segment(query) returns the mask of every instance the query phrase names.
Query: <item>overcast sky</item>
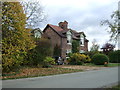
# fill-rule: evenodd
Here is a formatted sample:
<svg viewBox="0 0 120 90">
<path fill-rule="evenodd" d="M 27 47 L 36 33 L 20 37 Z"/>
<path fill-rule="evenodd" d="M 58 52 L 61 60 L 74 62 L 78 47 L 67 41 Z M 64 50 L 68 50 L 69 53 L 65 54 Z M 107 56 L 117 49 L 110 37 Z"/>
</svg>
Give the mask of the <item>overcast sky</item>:
<svg viewBox="0 0 120 90">
<path fill-rule="evenodd" d="M 77 31 L 83 31 L 86 35 L 86 37 L 89 41 L 89 48 L 91 47 L 93 39 L 96 39 L 97 43 L 101 46 L 100 47 L 109 40 L 109 35 L 107 31 L 105 29 L 107 28 L 104 26 L 100 26 L 100 22 L 103 20 L 108 19 L 110 19 L 110 14 L 111 16 L 112 12 L 118 9 L 118 1 L 120 0 L 41 0 L 41 2 L 44 7 L 44 12 L 48 15 L 47 20 L 46 22 L 42 24 L 41 29 L 45 28 L 46 24 L 49 24 L 58 25 L 58 23 L 65 20 L 68 21 L 68 27 Z"/>
</svg>

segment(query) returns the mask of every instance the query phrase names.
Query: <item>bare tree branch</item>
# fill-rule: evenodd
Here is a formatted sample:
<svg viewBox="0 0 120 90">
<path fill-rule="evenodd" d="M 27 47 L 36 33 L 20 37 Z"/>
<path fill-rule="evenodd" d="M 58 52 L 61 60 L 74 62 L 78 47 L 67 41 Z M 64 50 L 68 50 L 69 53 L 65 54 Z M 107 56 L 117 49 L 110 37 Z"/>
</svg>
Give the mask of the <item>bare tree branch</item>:
<svg viewBox="0 0 120 90">
<path fill-rule="evenodd" d="M 24 11 L 27 17 L 27 26 L 29 26 L 36 27 L 40 25 L 40 23 L 46 20 L 46 16 L 44 12 L 43 11 L 43 7 L 40 2 L 36 1 L 36 2 L 25 1 L 27 2 L 22 2 L 24 9 Z"/>
<path fill-rule="evenodd" d="M 111 20 L 105 20 L 101 21 L 101 25 L 106 25 L 111 29 L 109 30 L 107 29 L 110 34 L 110 41 L 115 41 L 115 44 L 117 42 L 117 38 L 118 30 L 118 10 L 114 12 L 113 13 L 111 16 Z"/>
</svg>

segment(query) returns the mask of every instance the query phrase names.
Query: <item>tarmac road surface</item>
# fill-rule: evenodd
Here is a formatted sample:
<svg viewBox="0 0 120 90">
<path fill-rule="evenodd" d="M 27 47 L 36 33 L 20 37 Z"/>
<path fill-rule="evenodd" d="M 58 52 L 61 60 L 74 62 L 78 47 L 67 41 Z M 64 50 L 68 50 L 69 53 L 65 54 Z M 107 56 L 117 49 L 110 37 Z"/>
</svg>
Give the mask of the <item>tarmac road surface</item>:
<svg viewBox="0 0 120 90">
<path fill-rule="evenodd" d="M 32 78 L 21 79 L 13 80 L 3 80 L 2 83 L 2 88 L 97 88 L 106 87 L 113 84 L 118 83 L 119 79 L 118 81 L 118 67 L 113 67 L 111 68 L 105 68 L 98 70 L 87 71 L 83 72 L 71 73 L 67 74 L 63 74 L 57 75 L 47 76 Z"/>
</svg>

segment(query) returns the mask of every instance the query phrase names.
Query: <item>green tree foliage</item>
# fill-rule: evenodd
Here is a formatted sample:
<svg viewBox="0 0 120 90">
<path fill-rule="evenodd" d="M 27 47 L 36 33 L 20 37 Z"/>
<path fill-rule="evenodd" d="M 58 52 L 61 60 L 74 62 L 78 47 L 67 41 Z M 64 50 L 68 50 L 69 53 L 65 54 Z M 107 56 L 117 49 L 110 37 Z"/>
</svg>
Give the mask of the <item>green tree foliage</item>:
<svg viewBox="0 0 120 90">
<path fill-rule="evenodd" d="M 51 48 L 51 43 L 48 39 L 42 38 L 36 41 L 38 42 L 36 43 L 37 45 L 35 48 L 30 50 L 28 54 L 28 62 L 29 60 L 28 64 L 34 65 L 43 64 L 43 62 L 46 56 L 47 58 L 47 56 L 51 57 L 53 52 Z"/>
<path fill-rule="evenodd" d="M 25 58 L 27 54 L 27 51 L 33 48 L 34 47 L 34 43 L 30 37 L 29 29 L 25 29 L 26 19 L 26 15 L 24 13 L 22 5 L 21 6 L 20 2 L 3 2 L 2 7 L 2 59 L 3 71 L 9 71 L 15 69 L 13 68 L 17 68 L 22 64 L 24 64 Z"/>
<path fill-rule="evenodd" d="M 101 21 L 101 25 L 107 25 L 110 29 L 111 30 L 107 29 L 110 30 L 107 32 L 109 32 L 111 37 L 110 40 L 117 41 L 117 38 L 118 30 L 119 27 L 120 28 L 119 26 L 118 28 L 118 20 L 119 12 L 117 9 L 116 12 L 115 10 L 111 16 L 111 19 L 109 20 L 105 20 Z"/>
<path fill-rule="evenodd" d="M 110 55 L 108 55 L 111 63 L 120 63 L 120 50 L 116 50 L 118 51 L 113 51 L 108 54 Z"/>
<path fill-rule="evenodd" d="M 57 55 L 57 57 L 61 55 L 61 50 L 60 46 L 56 44 L 54 48 L 53 56 L 56 57 Z"/>
<path fill-rule="evenodd" d="M 79 41 L 73 40 L 72 43 L 72 53 L 78 53 L 79 51 Z"/>
</svg>

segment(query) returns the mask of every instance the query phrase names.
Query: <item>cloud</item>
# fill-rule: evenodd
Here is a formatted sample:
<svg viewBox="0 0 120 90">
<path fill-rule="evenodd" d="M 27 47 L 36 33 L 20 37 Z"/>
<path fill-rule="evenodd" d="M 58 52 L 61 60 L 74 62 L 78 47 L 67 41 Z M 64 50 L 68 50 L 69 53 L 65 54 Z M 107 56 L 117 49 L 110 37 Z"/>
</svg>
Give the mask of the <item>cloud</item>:
<svg viewBox="0 0 120 90">
<path fill-rule="evenodd" d="M 109 19 L 113 11 L 117 10 L 118 0 L 103 0 L 105 1 L 97 0 L 42 0 L 41 2 L 45 7 L 45 11 L 48 15 L 48 20 L 45 24 L 44 22 L 41 28 L 45 27 L 48 23 L 55 25 L 58 25 L 58 23 L 65 20 L 68 21 L 69 25 L 69 28 L 79 31 L 84 31 L 87 37 L 88 40 L 89 38 L 89 48 L 92 44 L 92 40 L 95 39 L 96 39 L 98 43 L 101 46 L 106 42 L 109 40 L 109 35 L 106 30 L 105 32 L 106 27 L 100 26 L 100 23 L 102 20 Z"/>
</svg>

